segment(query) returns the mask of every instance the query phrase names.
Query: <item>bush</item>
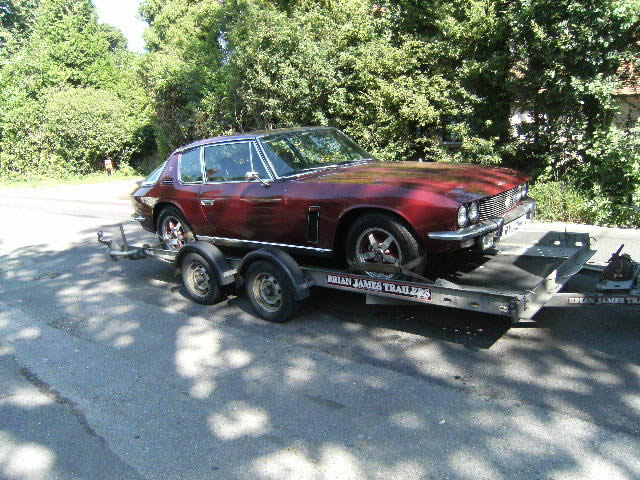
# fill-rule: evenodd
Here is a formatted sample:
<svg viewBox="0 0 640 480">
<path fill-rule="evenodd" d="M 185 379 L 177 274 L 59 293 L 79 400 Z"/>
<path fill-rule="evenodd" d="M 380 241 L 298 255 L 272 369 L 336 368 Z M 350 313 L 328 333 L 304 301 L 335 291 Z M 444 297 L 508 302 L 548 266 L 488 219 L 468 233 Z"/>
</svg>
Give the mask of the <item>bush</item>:
<svg viewBox="0 0 640 480">
<path fill-rule="evenodd" d="M 126 51 L 126 40 L 121 33 L 110 27 L 98 24 L 95 8 L 91 0 L 29 0 L 17 4 L 10 2 L 5 9 L 15 22 L 0 22 L 0 118 L 0 181 L 13 181 L 48 176 L 57 178 L 82 175 L 103 170 L 102 162 L 107 155 L 116 162 L 116 169 L 133 165 L 153 150 L 152 133 L 148 120 L 148 99 L 143 85 L 139 81 L 137 56 Z M 21 30 L 8 55 L 3 44 L 5 23 L 10 29 L 16 21 Z"/>
<path fill-rule="evenodd" d="M 629 206 L 619 203 L 604 195 L 598 187 L 589 192 L 583 191 L 574 186 L 557 181 L 539 182 L 532 186 L 530 193 L 531 197 L 537 201 L 538 209 L 537 219 L 542 221 L 590 224 L 619 227 L 640 227 L 640 214 Z"/>
<path fill-rule="evenodd" d="M 85 175 L 102 169 L 102 162 L 107 155 L 115 162 L 117 169 L 128 166 L 132 157 L 140 148 L 145 140 L 142 126 L 130 110 L 129 106 L 113 92 L 89 87 L 51 89 L 45 94 L 40 105 L 25 104 L 22 108 L 13 109 L 5 120 L 5 134 L 2 140 L 2 152 L 0 172 L 4 178 L 14 179 L 44 175 L 60 178 L 77 175 Z"/>
<path fill-rule="evenodd" d="M 582 185 L 595 191 L 594 193 L 604 195 L 615 203 L 622 204 L 632 203 L 638 205 L 640 204 L 640 120 L 634 126 L 626 131 L 613 125 L 607 129 L 594 133 L 588 153 L 592 160 L 578 167 L 575 178 Z"/>
<path fill-rule="evenodd" d="M 104 158 L 108 156 L 113 160 L 118 168 L 126 166 L 142 142 L 138 135 L 138 126 L 129 114 L 129 108 L 116 94 L 108 91 L 91 88 L 70 88 L 55 92 L 47 97 L 43 125 L 43 130 L 47 141 L 46 148 L 52 157 L 57 158 L 56 167 L 62 162 L 67 173 L 84 174 L 101 169 Z"/>
</svg>

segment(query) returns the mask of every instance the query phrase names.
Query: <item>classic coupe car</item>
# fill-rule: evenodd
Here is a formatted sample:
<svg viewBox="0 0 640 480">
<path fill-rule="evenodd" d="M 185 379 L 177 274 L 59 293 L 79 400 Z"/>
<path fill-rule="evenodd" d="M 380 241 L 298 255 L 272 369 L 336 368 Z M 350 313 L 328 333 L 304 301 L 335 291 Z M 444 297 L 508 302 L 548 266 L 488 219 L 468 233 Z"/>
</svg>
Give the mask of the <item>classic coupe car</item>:
<svg viewBox="0 0 640 480">
<path fill-rule="evenodd" d="M 177 149 L 133 193 L 134 216 L 146 230 L 156 233 L 169 249 L 176 250 L 195 238 L 208 240 L 222 247 L 258 248 L 269 245 L 279 246 L 295 253 L 338 256 L 350 264 L 400 264 L 416 273 L 424 272 L 428 255 L 473 247 L 486 248 L 518 228 L 535 213 L 535 202 L 528 198 L 528 177 L 514 170 L 462 164 L 404 162 L 390 163 L 379 162 L 339 130 L 325 127 L 313 127 L 254 132 L 202 140 Z M 390 278 L 396 274 L 372 268 L 371 276 Z"/>
</svg>

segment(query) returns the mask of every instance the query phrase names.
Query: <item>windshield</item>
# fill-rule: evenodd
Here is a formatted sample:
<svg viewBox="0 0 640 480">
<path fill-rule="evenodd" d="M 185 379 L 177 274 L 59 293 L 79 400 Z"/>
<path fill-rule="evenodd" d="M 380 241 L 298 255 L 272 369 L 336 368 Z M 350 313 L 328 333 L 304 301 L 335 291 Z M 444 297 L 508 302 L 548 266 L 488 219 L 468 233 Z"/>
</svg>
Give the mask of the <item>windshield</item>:
<svg viewBox="0 0 640 480">
<path fill-rule="evenodd" d="M 306 171 L 371 160 L 371 156 L 340 131 L 330 128 L 288 132 L 262 137 L 261 142 L 267 155 L 279 177 L 301 173 Z"/>
</svg>

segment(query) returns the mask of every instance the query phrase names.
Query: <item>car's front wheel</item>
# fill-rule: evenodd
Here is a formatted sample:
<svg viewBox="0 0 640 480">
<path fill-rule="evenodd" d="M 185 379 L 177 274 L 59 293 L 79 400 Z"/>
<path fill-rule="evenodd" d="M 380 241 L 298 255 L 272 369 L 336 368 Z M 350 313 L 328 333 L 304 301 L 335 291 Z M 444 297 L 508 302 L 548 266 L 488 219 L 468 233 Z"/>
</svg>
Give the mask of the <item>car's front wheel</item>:
<svg viewBox="0 0 640 480">
<path fill-rule="evenodd" d="M 345 249 L 347 263 L 351 266 L 355 264 L 392 265 L 409 266 L 414 273 L 421 274 L 425 267 L 425 257 L 420 243 L 403 222 L 392 215 L 385 213 L 368 213 L 357 218 L 351 226 L 347 234 Z M 385 273 L 373 269 L 369 271 L 365 270 L 364 273 L 373 277 L 387 279 L 397 278 L 401 276 L 397 273 Z"/>
</svg>

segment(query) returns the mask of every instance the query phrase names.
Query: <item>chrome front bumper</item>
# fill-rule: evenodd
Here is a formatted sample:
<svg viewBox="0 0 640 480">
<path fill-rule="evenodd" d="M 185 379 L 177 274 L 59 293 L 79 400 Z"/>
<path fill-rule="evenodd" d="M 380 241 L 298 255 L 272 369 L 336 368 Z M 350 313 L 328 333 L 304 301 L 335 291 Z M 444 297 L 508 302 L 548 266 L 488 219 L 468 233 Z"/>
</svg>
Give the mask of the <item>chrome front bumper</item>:
<svg viewBox="0 0 640 480">
<path fill-rule="evenodd" d="M 464 228 L 453 231 L 448 231 L 432 232 L 428 234 L 429 239 L 451 241 L 463 241 L 479 237 L 493 231 L 499 236 L 503 226 L 504 225 L 525 215 L 530 219 L 534 218 L 536 209 L 536 204 L 535 200 L 529 198 L 524 200 L 515 208 L 507 213 L 504 218 L 494 218 L 485 220 Z"/>
</svg>

